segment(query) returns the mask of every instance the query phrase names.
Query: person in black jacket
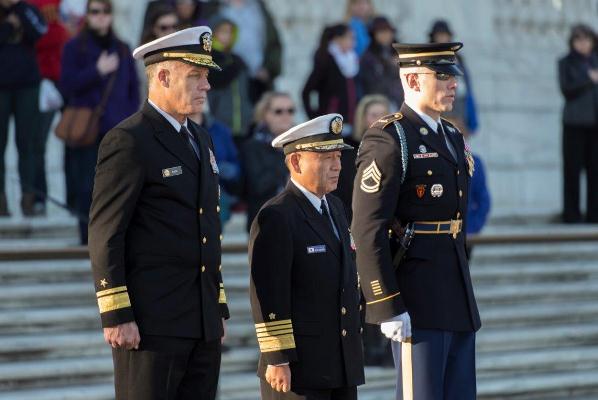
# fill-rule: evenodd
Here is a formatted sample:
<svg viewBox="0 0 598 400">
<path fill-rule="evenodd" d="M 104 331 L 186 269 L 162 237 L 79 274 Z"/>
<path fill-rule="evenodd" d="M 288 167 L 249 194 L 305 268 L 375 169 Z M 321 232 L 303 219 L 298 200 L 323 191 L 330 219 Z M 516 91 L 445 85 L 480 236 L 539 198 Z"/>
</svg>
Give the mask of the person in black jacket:
<svg viewBox="0 0 598 400">
<path fill-rule="evenodd" d="M 587 179 L 587 212 L 586 221 L 598 223 L 598 159 L 596 155 L 598 151 L 598 52 L 595 34 L 590 27 L 583 25 L 577 25 L 572 28 L 569 43 L 569 53 L 558 62 L 560 88 L 565 100 L 562 119 L 563 127 L 563 209 L 562 218 L 564 223 L 574 223 L 583 221 L 580 209 L 579 184 L 581 171 L 585 168 Z"/>
<path fill-rule="evenodd" d="M 109 131 L 100 144 L 89 226 L 89 245 L 94 281 L 105 339 L 113 348 L 116 400 L 168 400 L 215 399 L 221 358 L 221 341 L 224 334 L 224 319 L 229 317 L 221 271 L 221 250 L 222 232 L 219 214 L 218 168 L 211 139 L 208 133 L 187 117 L 202 110 L 209 88 L 208 69 L 220 69 L 211 59 L 211 31 L 207 26 L 187 29 L 137 48 L 133 54 L 136 59 L 144 58 L 149 85 L 149 97 L 141 110 Z"/>
<path fill-rule="evenodd" d="M 266 203 L 252 224 L 250 235 L 249 252 L 251 273 L 250 290 L 252 311 L 261 354 L 258 366 L 262 399 L 317 400 L 352 400 L 357 398 L 356 387 L 364 382 L 361 329 L 359 282 L 354 261 L 354 248 L 342 202 L 330 193 L 336 187 L 341 166 L 341 150 L 352 149 L 342 140 L 342 117 L 338 114 L 328 114 L 299 125 L 273 139 L 272 146 L 283 150 L 291 177 L 290 181 L 283 192 Z"/>
<path fill-rule="evenodd" d="M 284 162 L 284 154 L 277 149 L 271 147 L 270 143 L 274 138 L 287 130 L 292 126 L 295 113 L 295 107 L 294 103 L 288 94 L 280 92 L 266 92 L 256 106 L 254 119 L 256 124 L 252 137 L 243 144 L 241 154 L 243 172 L 245 180 L 245 195 L 247 203 L 247 231 L 249 231 L 252 221 L 263 204 L 283 190 L 288 178 L 288 172 Z"/>
<path fill-rule="evenodd" d="M 308 117 L 313 118 L 318 115 L 329 113 L 338 113 L 342 115 L 347 124 L 352 125 L 355 111 L 359 97 L 359 89 L 357 83 L 357 75 L 359 71 L 359 59 L 354 49 L 354 38 L 352 30 L 346 24 L 337 24 L 324 28 L 319 47 L 315 54 L 313 68 L 304 86 L 302 93 L 303 106 Z M 313 93 L 317 94 L 317 106 L 311 103 Z"/>
<path fill-rule="evenodd" d="M 47 26 L 36 7 L 19 0 L 0 0 L 0 61 L 0 120 L 0 154 L 4 155 L 7 143 L 9 120 L 12 114 L 15 120 L 15 132 L 17 150 L 19 155 L 18 168 L 21 185 L 21 208 L 24 215 L 30 216 L 34 214 L 35 191 L 35 175 L 36 157 L 43 157 L 34 153 L 36 143 L 42 134 L 41 115 L 39 108 L 39 89 L 41 79 L 34 44 L 47 32 Z M 0 163 L 0 216 L 9 216 L 5 192 L 5 167 L 3 159 Z"/>
</svg>

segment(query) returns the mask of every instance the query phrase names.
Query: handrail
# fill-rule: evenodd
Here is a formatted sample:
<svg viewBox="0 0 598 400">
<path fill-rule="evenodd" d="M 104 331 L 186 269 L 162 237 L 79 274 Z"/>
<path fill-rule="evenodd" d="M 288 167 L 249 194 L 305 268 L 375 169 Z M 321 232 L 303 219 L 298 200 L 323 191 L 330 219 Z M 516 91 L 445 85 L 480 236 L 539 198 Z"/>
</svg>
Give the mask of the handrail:
<svg viewBox="0 0 598 400">
<path fill-rule="evenodd" d="M 564 232 L 542 233 L 487 233 L 476 235 L 469 235 L 467 244 L 474 245 L 528 244 L 535 243 L 578 242 L 598 241 L 598 231 L 589 231 L 585 232 Z M 10 261 L 71 259 L 89 259 L 89 254 L 87 246 L 73 246 L 69 247 L 55 247 L 27 249 L 0 249 L 0 261 Z M 223 254 L 235 254 L 247 252 L 247 243 L 238 242 L 236 243 L 223 244 L 222 250 Z"/>
</svg>

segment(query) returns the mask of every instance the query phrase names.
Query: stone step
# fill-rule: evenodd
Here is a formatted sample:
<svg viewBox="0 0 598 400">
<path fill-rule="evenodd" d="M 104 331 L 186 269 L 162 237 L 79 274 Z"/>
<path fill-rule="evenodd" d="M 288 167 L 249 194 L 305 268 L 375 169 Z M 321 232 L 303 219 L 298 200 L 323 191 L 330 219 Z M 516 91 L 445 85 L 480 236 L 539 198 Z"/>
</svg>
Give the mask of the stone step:
<svg viewBox="0 0 598 400">
<path fill-rule="evenodd" d="M 540 243 L 502 246 L 500 245 L 483 245 L 475 246 L 472 259 L 472 265 L 486 265 L 490 264 L 499 265 L 507 265 L 514 262 L 519 263 L 532 262 L 530 263 L 546 262 L 550 263 L 561 262 L 568 262 L 572 260 L 579 260 L 594 261 L 598 260 L 598 247 L 595 242 L 566 242 L 561 243 L 548 243 L 544 244 Z"/>
<path fill-rule="evenodd" d="M 539 305 L 546 302 L 559 302 L 565 299 L 569 301 L 578 300 L 598 300 L 598 280 L 584 280 L 580 281 L 550 282 L 524 282 L 505 284 L 501 285 L 486 283 L 475 285 L 476 299 L 481 306 L 517 303 L 521 303 Z M 69 305 L 94 304 L 95 299 L 93 286 L 90 279 L 81 281 L 65 282 L 46 282 L 42 284 L 30 282 L 21 282 L 5 285 L 0 292 L 0 308 L 35 307 L 51 304 L 56 306 Z M 231 308 L 239 307 L 243 309 L 242 314 L 249 314 L 249 306 L 248 293 L 249 277 L 243 274 L 237 274 L 225 277 L 224 281 Z M 71 267 L 75 270 L 83 270 L 83 264 L 72 263 Z M 49 276 L 50 265 L 43 268 Z M 65 264 L 67 270 L 71 268 Z"/>
<path fill-rule="evenodd" d="M 503 305 L 489 305 L 485 304 L 479 307 L 483 326 L 492 329 L 496 327 L 511 327 L 514 329 L 522 326 L 549 325 L 573 323 L 587 321 L 598 321 L 598 302 L 576 301 L 560 301 L 562 302 L 546 303 L 526 303 Z"/>
<path fill-rule="evenodd" d="M 111 352 L 103 351 L 99 354 L 56 359 L 40 359 L 21 361 L 12 361 L 0 363 L 0 392 L 17 388 L 22 389 L 50 386 L 58 386 L 69 383 L 73 384 L 111 381 L 113 374 L 113 364 Z M 221 370 L 223 374 L 252 371 L 256 369 L 258 353 L 257 348 L 236 348 L 224 352 L 222 356 Z M 109 350 L 108 345 L 103 346 Z M 101 346 L 96 346 L 98 350 Z"/>
<path fill-rule="evenodd" d="M 482 265 L 472 264 L 471 269 L 471 275 L 475 286 L 492 283 L 498 285 L 504 284 L 523 283 L 557 282 L 580 281 L 588 279 L 598 280 L 598 263 L 594 261 L 584 260 L 581 261 L 573 260 L 568 262 L 561 261 L 557 262 L 519 263 L 497 264 L 492 264 Z"/>
<path fill-rule="evenodd" d="M 544 349 L 524 350 L 504 352 L 492 352 L 482 353 L 477 356 L 476 363 L 477 374 L 478 378 L 495 377 L 499 378 L 505 374 L 514 375 L 518 370 L 522 374 L 543 372 L 588 370 L 592 369 L 598 372 L 598 346 L 570 346 L 565 343 L 560 348 L 553 347 Z"/>
<path fill-rule="evenodd" d="M 88 259 L 60 259 L 56 260 L 36 260 L 14 261 L 0 261 L 0 284 L 5 285 L 20 283 L 39 283 L 60 282 L 64 283 L 82 281 L 92 282 L 91 265 Z M 243 253 L 225 253 L 222 258 L 223 268 L 223 275 L 226 281 L 229 277 L 234 278 L 239 275 L 246 276 L 248 281 L 248 268 L 247 255 Z"/>
<path fill-rule="evenodd" d="M 113 383 L 95 383 L 97 384 L 77 385 L 39 389 L 17 390 L 14 391 L 0 392 L 0 400 L 114 400 L 114 388 Z"/>
<path fill-rule="evenodd" d="M 536 304 L 540 301 L 561 301 L 562 299 L 573 300 L 593 300 L 598 299 L 598 279 L 596 280 L 565 282 L 543 282 L 535 283 L 524 282 L 519 284 L 513 283 L 504 285 L 482 284 L 474 287 L 476 298 L 479 304 L 499 304 L 520 302 L 521 303 Z"/>
<path fill-rule="evenodd" d="M 3 241 L 6 239 L 45 238 L 57 238 L 55 237 L 78 238 L 78 232 L 77 221 L 74 217 L 66 216 L 53 218 L 52 217 L 34 218 L 0 218 L 0 237 Z"/>
<path fill-rule="evenodd" d="M 81 305 L 84 304 L 95 304 L 96 300 L 95 291 L 91 279 L 80 282 L 49 282 L 44 284 L 26 283 L 22 283 L 4 286 L 0 292 L 0 310 L 4 308 L 14 308 L 21 307 L 26 308 L 33 307 L 37 307 L 49 304 L 56 306 Z M 248 279 L 244 277 L 235 277 L 225 282 L 226 293 L 228 298 L 240 297 L 248 300 L 249 296 L 248 285 Z"/>
<path fill-rule="evenodd" d="M 541 325 L 532 327 L 518 328 L 482 328 L 476 338 L 476 345 L 478 353 L 487 352 L 515 351 L 546 348 L 560 348 L 565 344 L 568 346 L 594 346 L 598 345 L 598 323 L 594 321 L 586 323 L 568 324 L 552 326 L 548 325 Z"/>
</svg>

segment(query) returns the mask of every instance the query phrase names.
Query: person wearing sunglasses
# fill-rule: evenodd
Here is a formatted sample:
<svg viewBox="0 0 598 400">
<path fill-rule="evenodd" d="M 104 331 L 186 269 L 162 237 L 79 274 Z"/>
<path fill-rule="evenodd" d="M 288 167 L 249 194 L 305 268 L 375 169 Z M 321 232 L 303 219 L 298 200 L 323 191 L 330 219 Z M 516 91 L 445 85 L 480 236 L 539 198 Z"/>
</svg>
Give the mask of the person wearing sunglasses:
<svg viewBox="0 0 598 400">
<path fill-rule="evenodd" d="M 145 25 L 143 31 L 140 43 L 144 44 L 172 33 L 176 31 L 179 25 L 179 19 L 174 8 L 169 4 L 165 3 L 154 6 L 148 18 L 147 25 Z"/>
<path fill-rule="evenodd" d="M 295 115 L 295 104 L 288 93 L 280 92 L 266 92 L 256 105 L 254 113 L 254 121 L 255 125 L 252 136 L 241 145 L 242 170 L 245 178 L 244 193 L 247 204 L 247 231 L 249 231 L 252 222 L 257 213 L 264 203 L 284 189 L 288 179 L 288 171 L 284 163 L 284 154 L 277 149 L 270 146 L 270 142 L 275 138 L 292 127 Z"/>
<path fill-rule="evenodd" d="M 399 112 L 382 117 L 365 132 L 357 158 L 357 174 L 354 182 L 352 231 L 357 249 L 357 264 L 366 305 L 366 322 L 379 324 L 382 332 L 390 339 L 397 373 L 396 398 L 426 400 L 445 398 L 471 400 L 476 399 L 475 353 L 475 334 L 481 324 L 470 276 L 466 247 L 465 224 L 470 183 L 475 167 L 472 154 L 459 131 L 440 116 L 452 109 L 457 87 L 456 76 L 463 74 L 457 63 L 456 53 L 463 43 L 450 42 L 441 44 L 393 44 L 398 53 L 401 80 L 406 98 Z M 396 255 L 400 245 L 407 249 L 405 253 Z"/>
<path fill-rule="evenodd" d="M 92 195 L 94 170 L 100 141 L 109 130 L 138 110 L 139 104 L 139 82 L 134 60 L 127 45 L 113 32 L 113 9 L 111 0 L 88 0 L 84 25 L 79 34 L 65 44 L 63 53 L 59 86 L 66 100 L 67 107 L 84 107 L 99 113 L 98 134 L 91 145 L 68 144 L 65 148 L 65 174 L 68 191 L 74 193 L 75 209 L 79 216 L 88 216 Z M 80 240 L 83 245 L 88 243 L 88 223 L 81 218 L 79 222 Z"/>
</svg>

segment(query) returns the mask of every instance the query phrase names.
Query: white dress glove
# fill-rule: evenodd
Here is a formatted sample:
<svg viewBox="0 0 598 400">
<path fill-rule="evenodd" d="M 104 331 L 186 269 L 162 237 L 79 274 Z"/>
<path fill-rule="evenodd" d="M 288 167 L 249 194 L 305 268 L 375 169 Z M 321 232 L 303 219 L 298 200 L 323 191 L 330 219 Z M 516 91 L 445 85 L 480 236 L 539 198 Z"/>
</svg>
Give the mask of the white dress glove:
<svg viewBox="0 0 598 400">
<path fill-rule="evenodd" d="M 411 322 L 409 314 L 406 312 L 381 323 L 380 327 L 383 334 L 388 338 L 394 341 L 402 342 L 411 337 L 412 336 L 411 327 Z"/>
</svg>

